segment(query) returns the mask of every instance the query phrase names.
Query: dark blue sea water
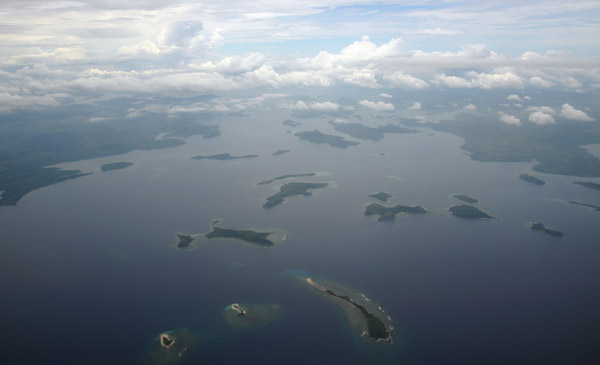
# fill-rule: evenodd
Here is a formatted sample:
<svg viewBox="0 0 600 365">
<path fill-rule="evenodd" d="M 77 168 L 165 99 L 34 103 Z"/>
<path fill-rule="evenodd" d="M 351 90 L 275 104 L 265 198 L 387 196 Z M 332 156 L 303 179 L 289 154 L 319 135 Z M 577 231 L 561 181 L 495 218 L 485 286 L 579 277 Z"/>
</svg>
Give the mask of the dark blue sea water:
<svg viewBox="0 0 600 365">
<path fill-rule="evenodd" d="M 578 178 L 535 173 L 547 182 L 543 187 L 522 182 L 517 175 L 528 172 L 534 163 L 474 163 L 460 148 L 462 139 L 443 133 L 389 134 L 382 142 L 367 142 L 344 150 L 298 140 L 291 132 L 316 129 L 332 134 L 326 119 L 299 120 L 304 124 L 296 129 L 280 124 L 288 115 L 272 111 L 263 115 L 221 120 L 222 136 L 214 139 L 190 138 L 184 146 L 164 150 L 136 151 L 123 155 L 66 164 L 95 174 L 40 189 L 26 196 L 16 207 L 0 207 L 0 352 L 3 364 L 136 364 L 160 332 L 183 327 L 202 335 L 203 342 L 187 354 L 182 363 L 339 363 L 350 364 L 373 363 L 381 359 L 376 352 L 357 343 L 336 307 L 314 295 L 282 273 L 290 269 L 302 269 L 352 287 L 377 301 L 392 317 L 396 325 L 393 363 L 424 364 L 457 363 L 593 363 L 600 358 L 597 342 L 600 325 L 600 269 L 600 214 L 565 202 L 572 199 L 600 206 L 600 193 L 571 183 Z M 213 219 L 222 217 L 221 227 L 266 229 L 274 226 L 287 230 L 287 241 L 273 248 L 258 248 L 232 241 L 209 241 L 188 252 L 174 248 L 176 232 L 192 234 L 207 232 Z M 232 302 L 279 303 L 285 308 L 282 319 L 258 331 L 235 332 L 225 326 L 220 312 Z M 256 183 L 279 175 L 323 171 L 319 176 L 292 180 L 332 183 L 309 197 L 294 197 L 271 210 L 262 209 L 263 200 L 287 180 L 257 187 Z M 432 212 L 422 216 L 398 216 L 395 222 L 381 222 L 363 215 L 364 207 L 373 201 L 366 195 L 385 190 L 394 196 L 388 204 L 421 205 Z M 445 209 L 459 203 L 451 194 L 466 194 L 480 199 L 479 207 L 500 220 L 472 222 L 453 218 Z M 222 153 L 261 155 L 255 159 L 229 161 L 189 160 L 189 156 Z M 529 221 L 539 221 L 566 234 L 559 239 L 528 229 Z M 103 162 L 134 161 L 128 169 L 101 173 L 98 168 Z M 271 156 L 277 149 L 291 149 L 289 154 Z M 366 119 L 363 123 L 380 125 L 384 122 Z"/>
</svg>

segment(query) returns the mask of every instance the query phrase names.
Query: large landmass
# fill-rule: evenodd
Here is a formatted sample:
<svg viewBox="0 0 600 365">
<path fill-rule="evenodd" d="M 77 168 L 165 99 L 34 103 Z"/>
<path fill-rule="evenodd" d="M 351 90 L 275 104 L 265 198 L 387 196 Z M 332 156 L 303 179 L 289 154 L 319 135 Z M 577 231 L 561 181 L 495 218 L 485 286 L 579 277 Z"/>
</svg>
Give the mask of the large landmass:
<svg viewBox="0 0 600 365">
<path fill-rule="evenodd" d="M 263 181 L 258 183 L 257 185 L 262 185 L 269 184 L 275 181 L 289 178 L 304 177 L 309 177 L 314 176 L 317 174 L 315 173 L 300 173 L 296 174 L 291 174 L 279 176 L 272 179 Z"/>
<path fill-rule="evenodd" d="M 293 134 L 302 140 L 306 140 L 312 143 L 319 144 L 328 144 L 333 147 L 346 148 L 349 146 L 355 146 L 360 144 L 359 142 L 349 141 L 340 136 L 325 134 L 316 129 L 312 131 L 300 132 Z"/>
<path fill-rule="evenodd" d="M 266 203 L 262 206 L 265 208 L 271 208 L 279 204 L 283 203 L 285 198 L 296 195 L 309 196 L 313 194 L 307 190 L 321 188 L 325 187 L 329 185 L 328 183 L 313 183 L 295 182 L 293 183 L 288 183 L 280 187 L 280 191 L 277 193 L 268 197 Z"/>
<path fill-rule="evenodd" d="M 193 157 L 190 158 L 192 159 L 196 159 L 200 160 L 204 159 L 221 160 L 231 160 L 238 159 L 255 158 L 259 156 L 257 155 L 252 154 L 248 155 L 235 156 L 228 154 L 230 153 L 219 153 L 221 154 L 209 155 L 201 155 Z"/>
<path fill-rule="evenodd" d="M 102 164 L 101 166 L 101 170 L 102 172 L 123 169 L 132 165 L 134 164 L 130 162 L 113 162 L 115 163 L 110 163 Z"/>
<path fill-rule="evenodd" d="M 591 182 L 582 182 L 576 181 L 578 182 L 574 182 L 574 183 L 591 189 L 598 190 L 600 191 L 600 184 L 595 183 Z"/>
<path fill-rule="evenodd" d="M 449 208 L 449 210 L 452 214 L 457 217 L 467 219 L 495 219 L 495 218 L 482 211 L 475 207 L 467 204 L 463 204 L 461 205 L 457 205 Z"/>
<path fill-rule="evenodd" d="M 411 214 L 424 214 L 429 212 L 421 206 L 407 206 L 397 205 L 393 207 L 386 207 L 376 203 L 372 203 L 366 207 L 364 214 L 366 216 L 375 215 L 379 215 L 379 221 L 391 221 L 395 220 L 395 216 L 402 213 Z"/>
<path fill-rule="evenodd" d="M 529 182 L 538 185 L 544 185 L 545 183 L 546 182 L 534 176 L 527 174 L 522 174 L 518 176 L 520 177 L 519 178 L 527 182 Z"/>
<path fill-rule="evenodd" d="M 545 224 L 535 222 L 531 222 L 530 224 L 530 228 L 535 231 L 541 231 L 551 236 L 558 237 L 562 237 L 564 233 L 555 230 L 549 229 L 543 225 Z"/>
<path fill-rule="evenodd" d="M 518 127 L 499 122 L 496 114 L 481 115 L 465 113 L 461 113 L 453 120 L 448 120 L 437 123 L 427 123 L 426 126 L 438 131 L 448 132 L 464 138 L 465 142 L 462 148 L 470 153 L 472 159 L 485 162 L 529 162 L 534 160 L 540 162 L 532 168 L 540 172 L 555 174 L 591 177 L 600 176 L 600 160 L 579 146 L 590 144 L 600 143 L 600 123 L 559 123 L 552 125 L 539 126 L 532 123 L 525 123 Z"/>
<path fill-rule="evenodd" d="M 474 204 L 478 203 L 478 200 L 472 197 L 465 195 L 461 194 L 457 194 L 452 196 L 457 199 L 470 204 Z"/>
<path fill-rule="evenodd" d="M 218 126 L 209 126 L 181 117 L 167 118 L 151 115 L 146 118 L 136 118 L 125 120 L 117 118 L 106 120 L 100 123 L 90 123 L 79 119 L 67 118 L 57 110 L 40 114 L 31 111 L 25 115 L 12 114 L 0 123 L 0 189 L 3 193 L 0 205 L 14 205 L 29 192 L 59 182 L 87 175 L 78 170 L 62 170 L 50 166 L 65 162 L 70 162 L 125 153 L 138 149 L 148 150 L 177 146 L 185 143 L 184 138 L 194 135 L 202 135 L 206 138 L 215 137 L 220 134 Z M 164 138 L 156 138 L 161 133 Z"/>
<path fill-rule="evenodd" d="M 402 127 L 398 125 L 388 124 L 384 126 L 380 126 L 376 128 L 370 127 L 360 123 L 351 123 L 330 121 L 330 123 L 336 131 L 347 134 L 353 137 L 366 140 L 379 141 L 384 138 L 384 133 L 418 133 L 418 131 Z"/>
</svg>

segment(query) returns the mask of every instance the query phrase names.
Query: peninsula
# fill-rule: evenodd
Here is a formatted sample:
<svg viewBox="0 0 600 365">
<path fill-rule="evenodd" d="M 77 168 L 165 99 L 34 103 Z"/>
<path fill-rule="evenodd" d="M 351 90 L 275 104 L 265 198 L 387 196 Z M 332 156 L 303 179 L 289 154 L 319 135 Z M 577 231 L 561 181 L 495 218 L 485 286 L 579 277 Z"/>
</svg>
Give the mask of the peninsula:
<svg viewBox="0 0 600 365">
<path fill-rule="evenodd" d="M 384 192 L 380 192 L 378 193 L 367 195 L 370 197 L 379 200 L 383 202 L 387 202 L 388 199 L 392 197 L 392 195 L 388 193 Z"/>
<path fill-rule="evenodd" d="M 553 230 L 546 228 L 544 224 L 536 222 L 531 222 L 530 224 L 530 228 L 535 231 L 542 231 L 551 236 L 558 237 L 562 237 L 564 233 L 554 230 Z"/>
<path fill-rule="evenodd" d="M 196 159 L 200 160 L 204 159 L 221 160 L 230 160 L 239 159 L 254 158 L 258 157 L 258 155 L 250 154 L 252 155 L 233 156 L 228 153 L 220 153 L 222 154 L 208 155 L 201 155 L 193 157 L 190 158 L 192 159 Z"/>
<path fill-rule="evenodd" d="M 101 170 L 102 172 L 114 170 L 118 170 L 123 169 L 132 165 L 133 165 L 133 163 L 127 162 L 113 162 L 115 163 L 110 163 L 102 164 L 101 166 Z"/>
<path fill-rule="evenodd" d="M 522 174 L 518 176 L 520 177 L 519 178 L 527 182 L 529 182 L 538 185 L 544 185 L 545 183 L 546 182 L 534 176 L 527 174 Z"/>
<path fill-rule="evenodd" d="M 343 148 L 347 148 L 349 146 L 355 146 L 360 144 L 359 142 L 349 141 L 342 137 L 333 135 L 325 134 L 316 129 L 312 131 L 300 132 L 293 134 L 302 140 L 306 140 L 312 143 L 317 144 L 328 144 L 333 147 Z"/>
<path fill-rule="evenodd" d="M 600 190 L 600 184 L 592 182 L 580 182 L 578 181 L 573 183 L 592 189 L 596 190 Z"/>
<path fill-rule="evenodd" d="M 192 236 L 189 235 L 177 234 L 179 241 L 177 245 L 178 248 L 188 248 L 192 241 L 194 240 Z"/>
<path fill-rule="evenodd" d="M 393 207 L 386 207 L 381 205 L 377 203 L 372 203 L 366 207 L 364 214 L 365 216 L 378 215 L 380 216 L 378 221 L 394 221 L 396 214 L 404 213 L 409 214 L 424 214 L 429 212 L 421 206 L 407 206 L 397 205 Z"/>
<path fill-rule="evenodd" d="M 449 208 L 449 211 L 455 216 L 460 218 L 469 219 L 497 219 L 493 217 L 473 206 L 466 204 L 458 205 Z"/>
<path fill-rule="evenodd" d="M 280 187 L 280 191 L 277 193 L 268 197 L 266 203 L 262 205 L 265 208 L 271 208 L 284 202 L 285 198 L 292 196 L 298 195 L 309 196 L 313 194 L 307 190 L 312 189 L 322 188 L 330 185 L 327 183 L 313 183 L 296 182 L 292 183 L 288 183 Z"/>
<path fill-rule="evenodd" d="M 258 183 L 257 185 L 260 185 L 269 184 L 275 181 L 289 178 L 304 177 L 311 177 L 316 175 L 316 173 L 303 173 L 284 175 L 280 176 L 264 181 Z"/>
<path fill-rule="evenodd" d="M 453 195 L 453 197 L 457 199 L 470 204 L 474 204 L 478 203 L 478 200 L 469 196 L 461 194 Z"/>
</svg>

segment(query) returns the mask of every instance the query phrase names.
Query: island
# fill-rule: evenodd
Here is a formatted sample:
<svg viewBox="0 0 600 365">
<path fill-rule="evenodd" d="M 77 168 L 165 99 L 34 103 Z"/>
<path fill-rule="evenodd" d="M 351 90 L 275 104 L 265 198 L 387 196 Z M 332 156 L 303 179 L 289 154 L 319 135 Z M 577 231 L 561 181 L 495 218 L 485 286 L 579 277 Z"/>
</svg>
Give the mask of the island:
<svg viewBox="0 0 600 365">
<path fill-rule="evenodd" d="M 199 337 L 185 328 L 177 329 L 160 333 L 154 340 L 145 354 L 144 359 L 144 363 L 158 365 L 174 364 L 185 359 L 184 355 L 198 343 Z"/>
<path fill-rule="evenodd" d="M 102 172 L 123 169 L 132 165 L 134 164 L 130 162 L 113 162 L 115 163 L 110 163 L 102 164 L 101 166 L 101 170 Z"/>
<path fill-rule="evenodd" d="M 282 154 L 288 153 L 291 151 L 288 149 L 285 150 L 277 150 L 276 152 L 272 153 L 273 156 L 284 155 Z"/>
<path fill-rule="evenodd" d="M 235 239 L 250 243 L 257 244 L 263 246 L 274 246 L 274 242 L 267 238 L 274 232 L 257 232 L 250 230 L 241 230 L 222 228 L 213 226 L 212 231 L 204 235 L 207 239 L 220 238 L 228 238 Z"/>
<path fill-rule="evenodd" d="M 554 237 L 562 237 L 564 233 L 554 230 L 553 230 L 546 228 L 544 224 L 536 222 L 531 222 L 530 225 L 531 230 L 538 231 L 542 231 L 547 234 Z"/>
<path fill-rule="evenodd" d="M 274 178 L 257 183 L 257 185 L 262 185 L 269 184 L 275 181 L 289 178 L 304 177 L 311 177 L 316 175 L 316 173 L 305 173 L 291 174 L 279 176 Z"/>
<path fill-rule="evenodd" d="M 178 238 L 179 241 L 178 242 L 177 247 L 182 248 L 187 248 L 192 243 L 194 239 L 192 236 L 188 235 L 180 234 L 176 234 Z"/>
<path fill-rule="evenodd" d="M 256 304 L 244 303 L 243 304 L 233 303 L 233 304 L 226 306 L 223 311 L 223 315 L 226 323 L 235 330 L 244 330 L 251 329 L 256 330 L 274 322 L 282 317 L 283 311 L 281 305 L 273 303 Z"/>
<path fill-rule="evenodd" d="M 568 202 L 574 205 L 580 206 L 594 210 L 600 212 L 600 206 L 593 205 L 579 202 L 575 201 L 570 201 Z"/>
<path fill-rule="evenodd" d="M 592 182 L 583 182 L 577 181 L 573 183 L 595 190 L 600 190 L 600 184 Z"/>
<path fill-rule="evenodd" d="M 452 196 L 457 199 L 470 204 L 474 204 L 478 203 L 478 200 L 469 196 L 461 194 L 457 194 Z"/>
<path fill-rule="evenodd" d="M 241 159 L 254 158 L 258 157 L 258 155 L 250 154 L 252 155 L 233 156 L 228 153 L 220 153 L 222 154 L 208 155 L 198 155 L 200 156 L 191 157 L 191 159 L 196 159 L 200 160 L 204 159 L 221 160 L 228 160 Z"/>
<path fill-rule="evenodd" d="M 421 206 L 407 206 L 397 205 L 393 207 L 386 207 L 381 205 L 377 203 L 372 203 L 366 207 L 364 214 L 365 216 L 378 215 L 380 216 L 378 221 L 394 221 L 397 214 L 424 214 L 429 212 Z"/>
<path fill-rule="evenodd" d="M 352 137 L 366 140 L 379 141 L 384 138 L 384 133 L 418 133 L 418 131 L 401 127 L 397 125 L 389 124 L 385 126 L 380 126 L 376 128 L 370 127 L 360 123 L 354 123 L 330 121 L 330 123 L 336 131 L 350 135 Z"/>
<path fill-rule="evenodd" d="M 449 208 L 449 210 L 452 214 L 454 216 L 465 219 L 469 219 L 473 220 L 478 219 L 497 219 L 493 217 L 473 206 L 466 204 L 458 205 Z"/>
<path fill-rule="evenodd" d="M 529 182 L 538 185 L 544 185 L 545 183 L 546 182 L 534 176 L 527 174 L 522 174 L 518 176 L 520 177 L 519 178 L 527 182 Z"/>
<path fill-rule="evenodd" d="M 328 183 L 314 183 L 297 182 L 293 183 L 288 183 L 280 187 L 280 191 L 277 193 L 266 198 L 266 201 L 263 205 L 264 208 L 271 208 L 284 202 L 285 198 L 292 196 L 298 195 L 309 196 L 313 194 L 307 190 L 312 189 L 323 188 L 329 185 Z"/>
<path fill-rule="evenodd" d="M 379 200 L 383 202 L 387 202 L 388 199 L 392 197 L 392 195 L 388 193 L 384 192 L 380 192 L 378 193 L 367 195 L 370 197 Z"/>
<path fill-rule="evenodd" d="M 308 131 L 300 132 L 293 134 L 302 140 L 306 140 L 312 143 L 317 144 L 328 144 L 333 147 L 344 148 L 351 146 L 355 146 L 360 144 L 359 142 L 349 141 L 342 137 L 333 135 L 325 134 L 316 129 L 312 131 Z"/>
<path fill-rule="evenodd" d="M 282 122 L 282 124 L 287 126 L 296 127 L 301 125 L 301 123 L 290 119 L 287 119 Z"/>
</svg>

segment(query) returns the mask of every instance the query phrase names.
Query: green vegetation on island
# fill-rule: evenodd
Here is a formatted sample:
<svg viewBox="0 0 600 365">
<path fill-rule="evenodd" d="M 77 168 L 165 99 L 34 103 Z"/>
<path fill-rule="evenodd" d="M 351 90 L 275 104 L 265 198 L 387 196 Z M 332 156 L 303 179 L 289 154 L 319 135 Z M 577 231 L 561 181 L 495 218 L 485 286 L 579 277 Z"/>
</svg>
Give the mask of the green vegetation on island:
<svg viewBox="0 0 600 365">
<path fill-rule="evenodd" d="M 290 119 L 287 119 L 282 122 L 284 126 L 285 125 L 293 127 L 296 127 L 301 125 L 301 123 L 299 122 L 294 121 Z"/>
<path fill-rule="evenodd" d="M 102 164 L 101 166 L 101 170 L 102 172 L 123 169 L 132 165 L 134 164 L 130 162 L 113 162 L 115 163 L 110 163 Z"/>
<path fill-rule="evenodd" d="M 469 196 L 461 194 L 457 194 L 452 196 L 457 199 L 470 204 L 474 204 L 478 203 L 478 200 Z"/>
<path fill-rule="evenodd" d="M 260 182 L 256 185 L 262 185 L 269 184 L 275 181 L 289 178 L 302 177 L 311 177 L 316 175 L 316 173 L 301 173 L 297 174 L 292 174 L 279 176 L 272 179 Z"/>
<path fill-rule="evenodd" d="M 100 123 L 88 123 L 86 110 L 81 110 L 66 119 L 64 113 L 49 111 L 41 114 L 33 113 L 29 116 L 13 114 L 5 115 L 0 126 L 0 191 L 4 191 L 0 200 L 0 205 L 15 205 L 27 193 L 46 186 L 67 180 L 88 175 L 78 170 L 61 170 L 55 167 L 49 167 L 60 163 L 77 161 L 126 153 L 138 149 L 146 150 L 172 147 L 184 144 L 187 137 L 198 134 L 208 138 L 220 135 L 218 126 L 206 126 L 188 118 L 181 117 L 165 118 L 161 115 L 149 114 L 143 118 L 124 119 L 116 116 L 107 119 Z M 120 108 L 111 101 L 106 104 L 106 110 L 119 114 Z M 125 108 L 123 115 L 128 114 Z M 162 138 L 156 137 L 163 134 Z"/>
<path fill-rule="evenodd" d="M 192 236 L 188 235 L 177 234 L 178 240 L 179 240 L 177 246 L 177 247 L 181 248 L 185 248 L 189 247 L 189 246 L 194 239 Z"/>
<path fill-rule="evenodd" d="M 388 199 L 392 197 L 392 195 L 388 193 L 384 192 L 380 192 L 378 193 L 367 195 L 370 197 L 379 200 L 383 202 L 387 202 Z"/>
<path fill-rule="evenodd" d="M 457 205 L 449 208 L 449 211 L 455 216 L 460 218 L 469 219 L 495 219 L 495 218 L 473 206 L 465 204 Z"/>
<path fill-rule="evenodd" d="M 534 176 L 527 174 L 521 174 L 520 173 L 519 178 L 527 182 L 532 183 L 538 185 L 544 185 L 545 183 L 546 182 Z"/>
<path fill-rule="evenodd" d="M 598 211 L 600 212 L 600 206 L 593 205 L 579 202 L 575 201 L 570 201 L 568 202 L 574 205 L 585 207 L 593 210 Z"/>
<path fill-rule="evenodd" d="M 230 160 L 239 159 L 254 158 L 258 157 L 258 155 L 250 154 L 252 155 L 233 156 L 228 153 L 219 153 L 221 154 L 209 155 L 198 155 L 200 156 L 191 157 L 191 159 L 196 159 L 200 160 L 204 159 L 221 160 Z"/>
<path fill-rule="evenodd" d="M 282 154 L 288 153 L 291 151 L 287 149 L 285 150 L 277 150 L 276 152 L 272 153 L 273 156 L 284 155 Z"/>
<path fill-rule="evenodd" d="M 274 246 L 274 242 L 268 239 L 268 236 L 274 232 L 257 232 L 250 230 L 241 230 L 222 228 L 217 227 L 213 226 L 212 231 L 204 235 L 207 239 L 220 238 L 228 238 L 235 239 L 250 243 L 257 244 L 263 246 Z"/>
<path fill-rule="evenodd" d="M 407 206 L 397 205 L 393 207 L 386 207 L 381 205 L 377 203 L 372 203 L 365 208 L 364 216 L 379 215 L 379 221 L 394 221 L 397 214 L 405 213 L 408 214 L 424 214 L 429 212 L 421 206 Z"/>
<path fill-rule="evenodd" d="M 360 144 L 359 142 L 349 141 L 342 137 L 333 135 L 325 134 L 316 129 L 312 131 L 300 132 L 293 134 L 302 140 L 306 140 L 312 143 L 319 144 L 323 143 L 328 144 L 333 147 L 346 148 L 349 146 L 355 146 Z"/>
<path fill-rule="evenodd" d="M 580 182 L 578 181 L 573 183 L 592 189 L 596 190 L 600 190 L 600 184 L 599 184 L 592 182 Z"/>
<path fill-rule="evenodd" d="M 285 198 L 292 196 L 298 195 L 309 196 L 313 194 L 307 190 L 312 189 L 322 188 L 330 185 L 327 183 L 312 183 L 296 182 L 294 183 L 288 183 L 280 187 L 280 191 L 277 193 L 268 197 L 266 203 L 262 206 L 265 208 L 271 208 L 279 204 L 283 203 Z"/>
<path fill-rule="evenodd" d="M 554 230 L 553 230 L 546 228 L 544 224 L 535 222 L 531 222 L 529 227 L 533 230 L 538 231 L 542 231 L 551 236 L 558 237 L 562 237 L 564 233 Z"/>
<path fill-rule="evenodd" d="M 360 123 L 338 122 L 330 121 L 330 123 L 336 131 L 350 135 L 352 137 L 366 140 L 379 141 L 385 137 L 383 133 L 418 133 L 418 131 L 401 127 L 397 125 L 389 124 L 384 126 L 380 126 L 376 128 L 370 127 Z"/>
<path fill-rule="evenodd" d="M 465 139 L 465 143 L 461 148 L 469 152 L 471 159 L 484 162 L 529 162 L 534 160 L 539 162 L 532 170 L 546 173 L 590 177 L 600 176 L 600 160 L 580 146 L 600 143 L 600 123 L 559 123 L 541 126 L 530 123 L 524 123 L 518 127 L 500 122 L 496 112 L 491 112 L 486 115 L 463 113 L 458 114 L 455 120 L 447 120 L 436 123 L 428 123 L 424 125 L 435 130 L 451 133 Z M 417 125 L 416 119 L 413 123 Z"/>
</svg>

